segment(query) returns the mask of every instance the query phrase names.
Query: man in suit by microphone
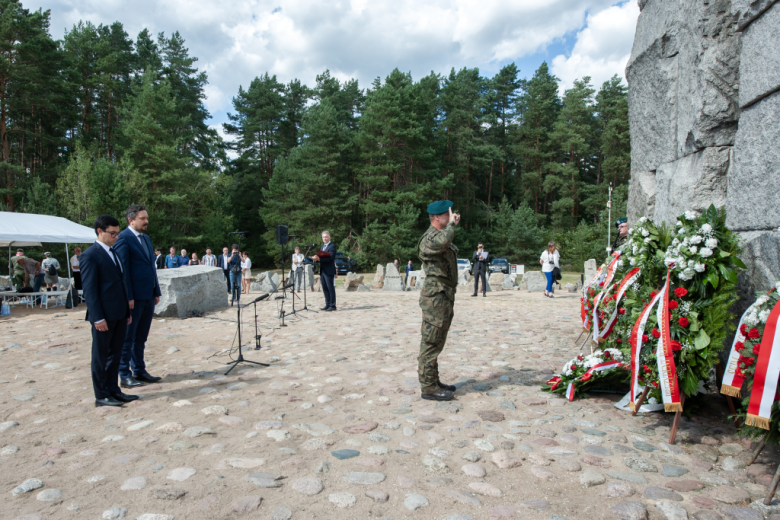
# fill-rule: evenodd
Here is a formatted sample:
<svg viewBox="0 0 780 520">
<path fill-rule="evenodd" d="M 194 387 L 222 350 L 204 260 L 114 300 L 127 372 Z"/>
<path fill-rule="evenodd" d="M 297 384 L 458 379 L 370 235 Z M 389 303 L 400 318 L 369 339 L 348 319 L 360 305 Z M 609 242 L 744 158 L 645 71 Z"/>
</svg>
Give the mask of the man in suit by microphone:
<svg viewBox="0 0 780 520">
<path fill-rule="evenodd" d="M 82 278 L 83 295 L 87 306 L 86 320 L 92 322 L 92 358 L 91 367 L 95 406 L 121 406 L 125 403 L 138 399 L 138 396 L 123 394 L 118 384 L 119 363 L 127 327 L 132 321 L 128 296 L 126 272 L 113 247 L 119 234 L 119 221 L 111 215 L 102 215 L 96 219 L 94 226 L 97 234 L 97 241 L 82 254 L 79 259 Z"/>
<path fill-rule="evenodd" d="M 310 257 L 311 260 L 320 262 L 320 277 L 325 299 L 325 306 L 320 310 L 327 311 L 337 311 L 336 304 L 335 279 L 337 275 L 335 264 L 336 247 L 331 241 L 331 236 L 329 231 L 322 231 L 322 237 L 323 245 L 320 249 L 321 252 L 331 253 L 327 256 L 321 256 L 315 255 Z"/>
<path fill-rule="evenodd" d="M 130 205 L 125 212 L 128 226 L 119 236 L 114 248 L 126 272 L 128 283 L 127 287 L 130 307 L 133 320 L 127 328 L 119 369 L 122 388 L 131 388 L 144 384 L 158 382 L 162 378 L 153 376 L 147 372 L 144 360 L 145 343 L 148 337 L 152 321 L 155 305 L 159 303 L 161 292 L 158 282 L 153 243 L 146 233 L 149 222 L 148 213 L 144 205 Z"/>
</svg>

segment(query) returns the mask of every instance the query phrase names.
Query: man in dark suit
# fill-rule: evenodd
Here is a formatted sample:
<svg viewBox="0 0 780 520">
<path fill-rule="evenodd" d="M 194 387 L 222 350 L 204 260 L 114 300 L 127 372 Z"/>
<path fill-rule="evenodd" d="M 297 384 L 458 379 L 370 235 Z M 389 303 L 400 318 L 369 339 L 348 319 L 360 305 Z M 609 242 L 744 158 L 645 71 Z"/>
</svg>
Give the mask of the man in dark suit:
<svg viewBox="0 0 780 520">
<path fill-rule="evenodd" d="M 227 285 L 227 293 L 230 294 L 231 292 L 231 286 L 230 282 L 229 275 L 230 262 L 231 256 L 227 247 L 223 247 L 223 254 L 217 258 L 217 266 L 221 268 L 225 277 Z"/>
<path fill-rule="evenodd" d="M 482 287 L 483 297 L 486 297 L 486 287 L 487 289 L 486 275 L 488 259 L 488 255 L 484 251 L 484 247 L 483 243 L 478 243 L 478 250 L 474 253 L 472 258 L 474 262 L 473 272 L 474 274 L 474 292 L 471 297 L 476 297 L 478 293 L 478 286 L 480 279 L 482 282 Z"/>
<path fill-rule="evenodd" d="M 323 245 L 319 250 L 323 252 L 330 253 L 330 255 L 321 257 L 317 255 L 309 257 L 311 260 L 320 262 L 320 278 L 325 300 L 325 306 L 320 310 L 327 311 L 337 311 L 336 304 L 335 279 L 337 275 L 335 264 L 336 247 L 331 241 L 331 237 L 329 231 L 323 231 L 322 236 Z"/>
<path fill-rule="evenodd" d="M 148 213 L 143 205 L 132 205 L 124 212 L 129 226 L 119 236 L 114 248 L 119 259 L 126 272 L 129 304 L 131 310 L 132 322 L 127 328 L 119 369 L 122 388 L 131 388 L 159 381 L 161 377 L 154 377 L 147 372 L 144 360 L 145 343 L 148 337 L 155 307 L 161 294 L 156 272 L 154 248 L 150 239 L 145 233 L 148 227 L 149 220 Z"/>
<path fill-rule="evenodd" d="M 165 268 L 165 256 L 161 254 L 161 249 L 158 245 L 155 248 L 155 263 L 156 269 L 160 270 Z"/>
<path fill-rule="evenodd" d="M 113 248 L 119 234 L 119 221 L 110 215 L 102 215 L 96 219 L 94 226 L 97 234 L 97 241 L 79 256 L 83 293 L 87 308 L 86 319 L 92 323 L 92 360 L 91 365 L 93 388 L 96 400 L 95 406 L 119 406 L 139 398 L 137 396 L 123 394 L 118 384 L 119 363 L 127 327 L 132 321 L 128 296 L 126 274 L 120 261 Z"/>
</svg>

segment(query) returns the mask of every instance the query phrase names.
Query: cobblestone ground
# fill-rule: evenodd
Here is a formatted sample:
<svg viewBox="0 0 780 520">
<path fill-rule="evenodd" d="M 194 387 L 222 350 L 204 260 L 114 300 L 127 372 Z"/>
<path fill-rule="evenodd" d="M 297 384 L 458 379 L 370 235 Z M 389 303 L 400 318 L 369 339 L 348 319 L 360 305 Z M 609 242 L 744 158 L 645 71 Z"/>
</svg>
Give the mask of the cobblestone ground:
<svg viewBox="0 0 780 520">
<path fill-rule="evenodd" d="M 4 497 L 0 503 L 0 519 L 215 519 L 220 518 L 466 519 L 760 519 L 766 516 L 749 505 L 764 496 L 779 458 L 776 449 L 767 449 L 755 464 L 747 467 L 751 444 L 735 436 L 723 398 L 713 395 L 681 427 L 676 445 L 667 444 L 672 416 L 661 413 L 635 417 L 612 406 L 621 395 L 600 394 L 573 402 L 541 392 L 539 385 L 577 353 L 579 301 L 566 293 L 554 299 L 518 291 L 493 292 L 486 298 L 458 294 L 454 324 L 440 364 L 444 382 L 458 382 L 457 400 L 446 404 L 420 400 L 415 366 L 421 320 L 416 293 L 339 293 L 339 311 L 289 319 L 284 329 L 274 317 L 279 302 L 264 302 L 259 308 L 263 350 L 246 352 L 246 358 L 271 364 L 270 368 L 242 365 L 225 378 L 227 354 L 235 335 L 235 310 L 227 309 L 202 318 L 155 320 L 147 347 L 149 372 L 165 377 L 162 383 L 141 388 L 142 399 L 121 408 L 95 408 L 90 383 L 90 334 L 83 307 L 73 311 L 22 311 L 0 321 L 0 403 L 0 481 Z M 252 318 L 245 316 L 244 338 L 253 337 Z M 315 309 L 321 306 L 321 293 L 314 295 Z"/>
</svg>

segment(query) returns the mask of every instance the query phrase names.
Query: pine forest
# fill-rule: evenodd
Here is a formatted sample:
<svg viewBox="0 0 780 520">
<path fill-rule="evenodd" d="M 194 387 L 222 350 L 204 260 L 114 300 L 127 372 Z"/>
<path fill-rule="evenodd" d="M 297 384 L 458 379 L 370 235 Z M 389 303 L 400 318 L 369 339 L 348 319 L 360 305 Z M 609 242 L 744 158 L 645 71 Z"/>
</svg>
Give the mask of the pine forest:
<svg viewBox="0 0 780 520">
<path fill-rule="evenodd" d="M 89 226 L 98 214 L 109 213 L 119 218 L 130 203 L 146 204 L 150 214 L 149 234 L 156 245 L 198 252 L 227 245 L 229 231 L 248 230 L 251 234 L 242 244 L 257 267 L 272 267 L 281 252 L 275 241 L 275 225 L 287 224 L 300 243 L 319 242 L 320 231 L 328 229 L 340 251 L 350 254 L 364 272 L 393 259 L 418 263 L 415 246 L 428 225 L 426 206 L 436 199 L 450 199 L 463 218 L 455 239 L 463 257 L 469 257 L 480 240 L 491 254 L 534 265 L 549 240 L 558 241 L 564 265 L 578 271 L 587 258 L 604 258 L 607 242 L 609 185 L 613 186 L 612 220 L 624 215 L 630 166 L 626 84 L 617 76 L 598 86 L 588 77 L 562 86 L 544 62 L 536 71 L 521 71 L 511 63 L 489 78 L 475 68 L 463 68 L 416 78 L 398 68 L 368 85 L 338 80 L 325 69 L 310 86 L 294 79 L 285 84 L 272 74 L 250 71 L 246 77 L 257 76 L 235 92 L 222 139 L 213 127 L 205 104 L 207 79 L 179 32 L 129 36 L 120 22 L 102 26 L 82 21 L 58 40 L 51 37 L 49 11 L 25 9 L 17 0 L 0 0 L 0 139 L 3 151 L 0 172 L 0 210 L 58 215 Z"/>
</svg>

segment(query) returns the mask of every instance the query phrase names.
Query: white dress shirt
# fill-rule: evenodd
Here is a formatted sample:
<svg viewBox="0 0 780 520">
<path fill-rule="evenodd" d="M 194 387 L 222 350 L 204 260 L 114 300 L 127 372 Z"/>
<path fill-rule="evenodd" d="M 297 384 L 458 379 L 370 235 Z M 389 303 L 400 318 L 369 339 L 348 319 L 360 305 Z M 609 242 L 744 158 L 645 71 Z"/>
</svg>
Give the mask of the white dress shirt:
<svg viewBox="0 0 780 520">
<path fill-rule="evenodd" d="M 298 269 L 302 269 L 304 266 L 304 255 L 300 253 L 296 254 L 292 254 L 292 270 L 294 271 Z"/>
</svg>

